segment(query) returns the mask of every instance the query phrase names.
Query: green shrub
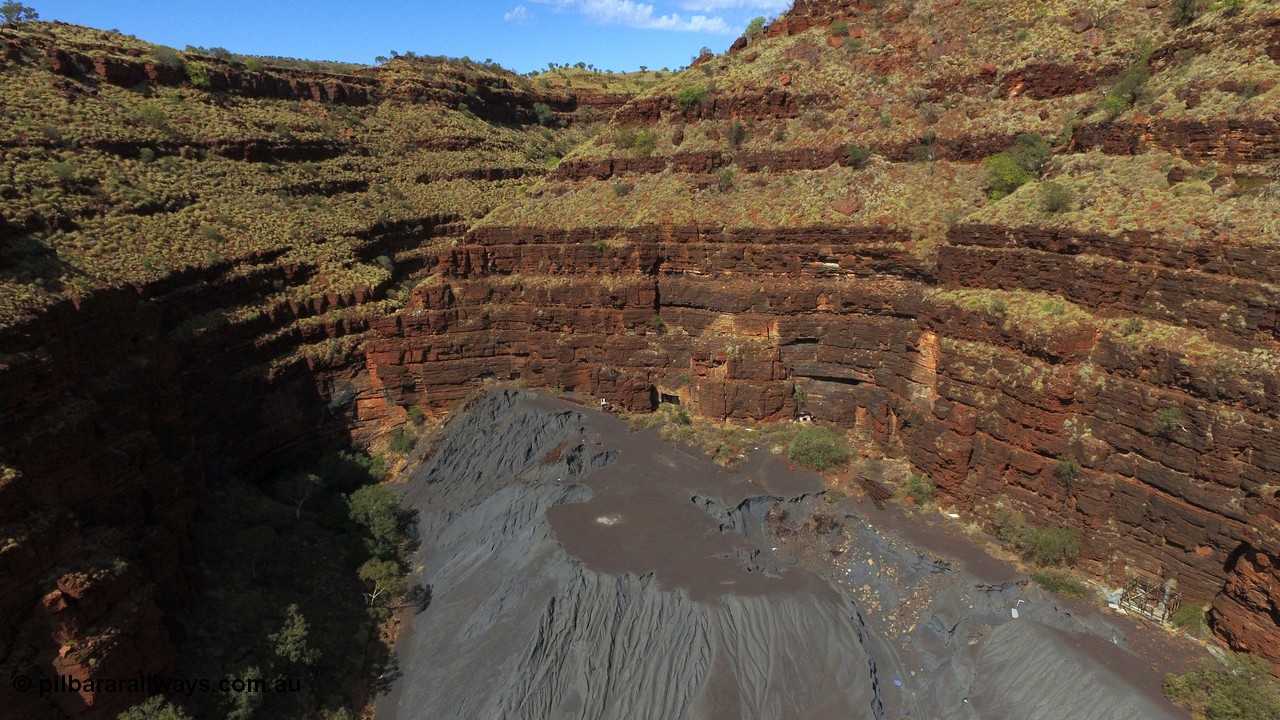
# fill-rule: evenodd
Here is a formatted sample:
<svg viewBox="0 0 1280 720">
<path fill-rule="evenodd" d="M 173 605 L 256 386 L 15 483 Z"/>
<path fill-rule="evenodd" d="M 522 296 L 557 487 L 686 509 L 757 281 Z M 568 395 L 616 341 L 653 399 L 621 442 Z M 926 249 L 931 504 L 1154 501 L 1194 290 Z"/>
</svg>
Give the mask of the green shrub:
<svg viewBox="0 0 1280 720">
<path fill-rule="evenodd" d="M 555 117 L 553 112 L 549 105 L 545 103 L 534 103 L 533 109 L 539 124 L 546 127 L 551 127 L 555 121 Z"/>
<path fill-rule="evenodd" d="M 413 435 L 398 427 L 390 436 L 389 441 L 389 449 L 393 452 L 400 454 L 407 454 L 412 451 L 416 443 Z"/>
<path fill-rule="evenodd" d="M 629 195 L 635 187 L 631 184 L 620 181 L 613 183 L 612 189 L 615 197 L 623 197 Z"/>
<path fill-rule="evenodd" d="M 809 108 L 802 113 L 800 117 L 800 123 L 810 130 L 818 130 L 826 127 L 828 123 L 828 119 L 826 113 L 819 109 L 815 108 Z"/>
<path fill-rule="evenodd" d="M 996 522 L 1000 539 L 1025 559 L 1041 566 L 1056 566 L 1073 564 L 1078 558 L 1082 541 L 1080 534 L 1065 529 L 1051 526 L 1041 528 L 1028 524 L 1025 518 L 1016 513 L 1002 512 L 997 515 Z"/>
<path fill-rule="evenodd" d="M 156 158 L 156 152 L 152 148 L 144 147 L 139 150 L 139 161 L 143 163 L 148 163 L 153 162 Z"/>
<path fill-rule="evenodd" d="M 1044 164 L 1052 154 L 1052 149 L 1047 140 L 1038 134 L 1025 133 L 1018 136 L 1013 147 L 1000 153 L 984 158 L 983 163 L 987 168 L 987 186 L 992 200 L 998 200 L 1011 194 L 1039 173 Z"/>
<path fill-rule="evenodd" d="M 1069 485 L 1073 484 L 1079 477 L 1080 465 L 1076 458 L 1067 455 L 1063 455 L 1058 458 L 1053 468 L 1054 474 L 1061 480 Z"/>
<path fill-rule="evenodd" d="M 1204 605 L 1193 604 L 1180 607 L 1172 616 L 1172 621 L 1174 625 L 1188 633 L 1197 637 L 1206 635 L 1208 631 L 1208 622 L 1207 609 Z"/>
<path fill-rule="evenodd" d="M 849 32 L 849 27 L 847 22 L 841 21 L 833 22 L 829 27 L 829 33 L 833 36 L 848 36 Z"/>
<path fill-rule="evenodd" d="M 1173 0 L 1170 22 L 1173 27 L 1181 27 L 1189 24 L 1195 20 L 1199 13 L 1199 0 Z"/>
<path fill-rule="evenodd" d="M 749 23 L 743 35 L 748 38 L 753 38 L 762 31 L 767 21 L 765 17 L 756 17 Z"/>
<path fill-rule="evenodd" d="M 415 407 L 408 408 L 408 416 L 413 425 L 418 426 L 422 426 L 426 421 L 426 416 L 424 411 L 419 407 Z"/>
<path fill-rule="evenodd" d="M 705 103 L 706 95 L 704 87 L 691 85 L 685 87 L 678 92 L 676 98 L 682 113 L 687 113 L 696 105 L 701 106 Z"/>
<path fill-rule="evenodd" d="M 157 102 L 148 100 L 139 104 L 136 113 L 137 119 L 144 124 L 157 129 L 163 129 L 167 128 L 168 121 L 166 112 Z"/>
<path fill-rule="evenodd" d="M 730 168 L 725 168 L 716 173 L 716 186 L 720 191 L 725 192 L 732 190 L 734 187 L 734 171 Z"/>
<path fill-rule="evenodd" d="M 1065 314 L 1066 310 L 1066 306 L 1062 301 L 1054 299 L 1050 299 L 1043 302 L 1041 308 L 1045 314 L 1052 316 L 1061 316 Z"/>
<path fill-rule="evenodd" d="M 663 333 L 666 329 L 666 324 L 660 315 L 655 314 L 650 319 L 648 326 L 654 331 L 658 333 Z"/>
<path fill-rule="evenodd" d="M 637 139 L 637 134 L 633 128 L 620 128 L 614 135 L 613 140 L 615 146 L 625 149 L 630 149 L 634 147 Z"/>
<path fill-rule="evenodd" d="M 1158 411 L 1155 416 L 1154 426 L 1154 430 L 1156 434 L 1162 437 L 1168 437 L 1176 430 L 1185 428 L 1184 420 L 1179 409 L 1175 408 L 1165 408 Z"/>
<path fill-rule="evenodd" d="M 54 144 L 61 144 L 64 139 L 62 132 L 57 126 L 50 123 L 42 123 L 37 127 L 42 136 Z M 4 49 L 0 46 L 0 50 Z"/>
<path fill-rule="evenodd" d="M 847 150 L 850 166 L 855 169 L 860 169 L 865 167 L 867 161 L 871 155 L 871 149 L 851 143 L 847 146 Z"/>
<path fill-rule="evenodd" d="M 1032 580 L 1046 590 L 1068 597 L 1084 597 L 1088 592 L 1088 586 L 1067 573 L 1059 570 L 1038 570 L 1031 573 Z"/>
<path fill-rule="evenodd" d="M 644 130 L 637 134 L 634 143 L 634 148 L 637 153 L 642 156 L 648 156 L 656 149 L 657 143 L 657 138 L 654 130 Z"/>
<path fill-rule="evenodd" d="M 1124 71 L 1108 91 L 1102 102 L 1100 102 L 1097 109 L 1102 111 L 1110 121 L 1132 107 L 1137 101 L 1149 76 L 1145 52 L 1138 62 Z"/>
<path fill-rule="evenodd" d="M 62 161 L 50 164 L 50 170 L 59 182 L 65 185 L 74 182 L 75 178 L 75 166 L 69 162 Z"/>
<path fill-rule="evenodd" d="M 223 241 L 223 237 L 218 227 L 212 224 L 206 223 L 200 225 L 198 232 L 199 237 L 206 242 L 211 243 L 219 243 Z"/>
<path fill-rule="evenodd" d="M 1170 674 L 1164 679 L 1163 692 L 1168 699 L 1190 710 L 1195 720 L 1280 720 L 1280 690 L 1268 676 L 1268 662 L 1243 654 L 1217 659 L 1205 659 L 1201 669 L 1181 675 Z"/>
<path fill-rule="evenodd" d="M 902 492 L 905 496 L 913 499 L 919 504 L 923 505 L 933 501 L 936 496 L 936 490 L 932 481 L 926 477 L 912 473 L 907 477 L 902 486 Z"/>
<path fill-rule="evenodd" d="M 739 120 L 734 120 L 730 126 L 728 137 L 728 141 L 730 148 L 737 150 L 746 139 L 746 126 Z"/>
<path fill-rule="evenodd" d="M 398 496 L 383 485 L 369 485 L 355 491 L 348 496 L 347 506 L 350 519 L 363 529 L 366 548 L 373 557 L 388 559 L 395 558 L 399 544 L 405 537 L 408 515 L 401 509 Z"/>
<path fill-rule="evenodd" d="M 933 160 L 933 150 L 929 145 L 920 144 L 906 148 L 906 158 L 908 162 L 927 162 Z"/>
<path fill-rule="evenodd" d="M 245 59 L 243 63 L 246 69 L 253 72 L 262 72 L 266 69 L 263 63 L 259 58 L 254 57 L 250 57 Z"/>
<path fill-rule="evenodd" d="M 185 65 L 185 61 L 179 51 L 173 48 L 164 46 L 155 46 L 149 53 L 149 57 L 155 62 L 166 67 L 173 69 L 183 69 Z"/>
<path fill-rule="evenodd" d="M 1040 206 L 1045 212 L 1056 214 L 1072 209 L 1075 202 L 1074 192 L 1068 187 L 1060 183 L 1052 181 L 1046 183 L 1041 187 Z"/>
<path fill-rule="evenodd" d="M 1031 179 L 1031 175 L 1007 153 L 1002 153 L 984 158 L 983 163 L 987 170 L 986 184 L 992 200 L 999 200 L 1011 194 Z"/>
<path fill-rule="evenodd" d="M 1006 152 L 1011 156 L 1013 160 L 1030 173 L 1039 173 L 1044 164 L 1052 156 L 1052 147 L 1046 139 L 1037 133 L 1023 133 L 1016 138 L 1014 146 Z"/>
<path fill-rule="evenodd" d="M 192 85 L 199 89 L 206 90 L 210 89 L 212 85 L 208 71 L 203 65 L 191 63 L 186 65 L 186 73 Z"/>
<path fill-rule="evenodd" d="M 1122 333 L 1126 336 L 1131 336 L 1142 332 L 1145 328 L 1145 324 L 1143 320 L 1139 318 L 1128 318 L 1122 323 L 1121 328 Z"/>
<path fill-rule="evenodd" d="M 845 434 L 829 427 L 812 425 L 801 431 L 791 443 L 788 457 L 795 464 L 820 472 L 844 463 L 850 458 Z"/>
</svg>

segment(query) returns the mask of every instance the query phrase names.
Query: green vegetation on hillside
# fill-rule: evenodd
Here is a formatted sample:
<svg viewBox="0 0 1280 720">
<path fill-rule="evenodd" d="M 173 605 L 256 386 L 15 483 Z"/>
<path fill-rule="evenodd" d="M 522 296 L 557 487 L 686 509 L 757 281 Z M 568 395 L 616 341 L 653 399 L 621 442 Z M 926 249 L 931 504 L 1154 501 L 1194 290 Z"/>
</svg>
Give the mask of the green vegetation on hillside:
<svg viewBox="0 0 1280 720">
<path fill-rule="evenodd" d="M 1058 566 L 1074 564 L 1080 553 L 1082 539 L 1079 534 L 1062 528 L 1050 526 L 1038 527 L 1027 522 L 1026 518 L 1019 514 L 1002 510 L 997 516 L 996 523 L 1000 539 L 1025 559 L 1042 566 Z"/>
<path fill-rule="evenodd" d="M 547 164 L 596 131 L 589 121 L 565 128 L 496 124 L 442 102 L 381 102 L 366 106 L 234 96 L 211 103 L 207 90 L 215 71 L 233 61 L 218 54 L 183 53 L 115 34 L 68 26 L 25 23 L 4 32 L 26 42 L 20 58 L 0 65 L 0 116 L 0 228 L 17 237 L 0 249 L 0 328 L 27 319 L 63 297 L 81 300 L 102 288 L 154 282 L 178 272 L 273 255 L 279 265 L 309 269 L 309 286 L 291 289 L 291 303 L 367 290 L 376 295 L 392 290 L 393 268 L 376 266 L 362 256 L 362 236 L 373 226 L 400 223 L 421 228 L 426 218 L 446 216 L 469 222 L 515 196 L 522 181 L 470 179 L 495 167 L 513 174 L 540 175 Z M 124 88 L 91 80 L 93 93 L 67 93 L 44 64 L 42 48 L 49 43 L 82 50 L 108 41 L 121 52 L 133 52 L 186 73 L 186 85 Z M 386 92 L 408 98 L 463 83 L 468 88 L 505 83 L 519 89 L 532 81 L 478 64 L 434 58 L 398 59 L 375 71 Z M 261 161 L 236 159 L 246 153 L 263 155 Z M 535 120 L 548 122 L 545 104 Z"/>
<path fill-rule="evenodd" d="M 203 573 L 203 590 L 179 617 L 186 636 L 180 650 L 180 669 L 192 676 L 214 678 L 284 677 L 301 684 L 299 693 L 197 693 L 178 702 L 195 717 L 248 716 L 252 714 L 282 718 L 316 717 L 319 713 L 361 709 L 369 699 L 368 680 L 384 670 L 390 657 L 380 627 L 390 609 L 417 599 L 402 600 L 406 591 L 404 558 L 410 544 L 410 518 L 400 509 L 398 496 L 379 483 L 386 472 L 382 460 L 351 451 L 326 455 L 318 462 L 289 462 L 262 486 L 232 479 L 210 486 L 195 530 L 194 553 Z M 147 712 L 169 712 L 154 700 Z"/>
<path fill-rule="evenodd" d="M 1280 720 L 1280 687 L 1268 675 L 1269 665 L 1263 660 L 1238 653 L 1218 659 L 1207 659 L 1201 668 L 1182 675 L 1171 674 L 1166 677 L 1163 688 L 1166 698 L 1190 710 L 1195 720 Z"/>
<path fill-rule="evenodd" d="M 788 457 L 793 463 L 815 471 L 824 471 L 847 462 L 850 456 L 846 434 L 842 431 L 825 426 L 811 425 L 798 433 L 789 448 Z"/>
</svg>

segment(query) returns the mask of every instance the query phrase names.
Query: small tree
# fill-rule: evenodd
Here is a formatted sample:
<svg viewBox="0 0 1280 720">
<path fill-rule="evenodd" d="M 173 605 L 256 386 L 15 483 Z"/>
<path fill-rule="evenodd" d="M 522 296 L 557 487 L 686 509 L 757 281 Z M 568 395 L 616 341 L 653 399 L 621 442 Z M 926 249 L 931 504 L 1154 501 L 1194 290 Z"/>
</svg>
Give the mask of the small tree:
<svg viewBox="0 0 1280 720">
<path fill-rule="evenodd" d="M 229 676 L 225 679 L 232 681 L 237 680 L 245 680 L 245 689 L 236 691 L 234 684 L 228 698 L 231 707 L 226 716 L 227 720 L 252 720 L 263 703 L 264 698 L 261 692 L 251 689 L 248 685 L 254 683 L 261 683 L 263 679 L 263 672 L 257 666 L 251 666 L 237 674 Z"/>
<path fill-rule="evenodd" d="M 1056 476 L 1066 484 L 1071 485 L 1078 479 L 1080 470 L 1080 465 L 1076 458 L 1069 455 L 1062 455 L 1057 460 L 1053 467 L 1053 471 Z"/>
<path fill-rule="evenodd" d="M 305 666 L 311 666 L 321 658 L 320 650 L 309 646 L 309 626 L 295 603 L 288 606 L 284 626 L 277 632 L 269 635 L 275 654 L 287 661 Z"/>
<path fill-rule="evenodd" d="M 413 435 L 402 428 L 397 428 L 391 435 L 389 439 L 389 449 L 398 454 L 407 454 L 411 452 L 416 444 L 416 440 Z"/>
<path fill-rule="evenodd" d="M 652 130 L 645 130 L 635 135 L 634 148 L 639 155 L 646 156 L 650 155 L 656 148 L 657 142 L 656 133 Z"/>
<path fill-rule="evenodd" d="M 903 485 L 901 492 L 907 497 L 911 498 L 917 503 L 923 505 L 933 501 L 936 495 L 936 489 L 930 478 L 913 473 L 908 476 Z"/>
<path fill-rule="evenodd" d="M 1123 113 L 1136 103 L 1149 77 L 1149 70 L 1145 54 L 1135 64 L 1124 71 L 1117 79 L 1097 107 L 1111 120 Z"/>
<path fill-rule="evenodd" d="M 847 146 L 847 150 L 850 166 L 855 169 L 860 169 L 864 167 L 871 154 L 871 149 L 851 143 Z"/>
<path fill-rule="evenodd" d="M 324 487 L 323 480 L 318 475 L 311 473 L 295 473 L 278 483 L 276 489 L 278 496 L 292 504 L 295 509 L 295 518 L 300 518 L 302 508 L 307 501 L 321 492 Z"/>
<path fill-rule="evenodd" d="M 539 124 L 543 126 L 549 127 L 553 125 L 555 120 L 554 114 L 550 106 L 545 103 L 534 103 L 533 108 Z"/>
<path fill-rule="evenodd" d="M 36 21 L 39 17 L 38 13 L 32 8 L 17 2 L 10 1 L 0 4 L 0 18 L 3 18 L 3 23 L 7 25 L 17 25 L 25 22 Z"/>
<path fill-rule="evenodd" d="M 1171 15 L 1171 25 L 1175 27 L 1181 27 L 1189 24 L 1194 21 L 1199 13 L 1199 0 L 1173 0 Z"/>
<path fill-rule="evenodd" d="M 192 63 L 186 65 L 185 70 L 189 80 L 197 89 L 207 90 L 212 87 L 212 82 L 208 71 L 204 66 Z"/>
<path fill-rule="evenodd" d="M 1002 199 L 1015 191 L 1031 179 L 1030 174 L 1007 153 L 1000 153 L 983 159 L 983 164 L 987 169 L 986 183 L 992 200 Z"/>
<path fill-rule="evenodd" d="M 407 581 L 398 563 L 388 560 L 371 559 L 360 566 L 357 572 L 359 578 L 366 583 L 367 591 L 365 595 L 370 607 L 388 607 L 391 600 L 404 594 L 407 588 Z"/>
<path fill-rule="evenodd" d="M 1182 675 L 1167 675 L 1163 685 L 1164 694 L 1170 700 L 1191 710 L 1193 717 L 1214 720 L 1273 720 L 1280 717 L 1280 689 L 1268 679 L 1268 666 L 1266 661 L 1243 654 L 1203 660 L 1201 669 Z"/>
<path fill-rule="evenodd" d="M 397 496 L 385 487 L 380 485 L 372 485 L 358 489 L 348 497 L 349 517 L 366 531 L 365 544 L 371 555 L 381 558 L 395 557 L 396 549 L 403 536 L 405 517 L 401 509 Z"/>
<path fill-rule="evenodd" d="M 151 59 L 155 62 L 166 67 L 174 69 L 183 69 L 185 62 L 179 51 L 173 48 L 165 46 L 155 46 L 148 54 Z"/>
<path fill-rule="evenodd" d="M 1040 206 L 1045 212 L 1056 214 L 1072 209 L 1075 203 L 1075 194 L 1069 187 L 1055 181 L 1051 181 L 1044 184 L 1041 188 Z"/>
<path fill-rule="evenodd" d="M 728 135 L 728 141 L 731 148 L 736 149 L 740 148 L 746 137 L 746 126 L 739 120 L 734 120 L 730 127 Z"/>
<path fill-rule="evenodd" d="M 704 87 L 691 85 L 685 87 L 678 92 L 676 98 L 682 113 L 688 113 L 695 105 L 701 106 L 705 103 L 706 93 Z"/>
<path fill-rule="evenodd" d="M 1162 437 L 1169 437 L 1175 430 L 1184 429 L 1184 421 L 1180 411 L 1176 408 L 1164 408 L 1157 412 L 1155 418 L 1154 429 L 1156 434 Z"/>
<path fill-rule="evenodd" d="M 732 168 L 724 168 L 716 174 L 716 186 L 720 191 L 725 192 L 732 190 L 734 187 L 734 173 Z"/>
<path fill-rule="evenodd" d="M 760 33 L 761 33 L 767 21 L 765 17 L 756 17 L 749 23 L 744 34 L 746 38 L 753 39 Z"/>
</svg>

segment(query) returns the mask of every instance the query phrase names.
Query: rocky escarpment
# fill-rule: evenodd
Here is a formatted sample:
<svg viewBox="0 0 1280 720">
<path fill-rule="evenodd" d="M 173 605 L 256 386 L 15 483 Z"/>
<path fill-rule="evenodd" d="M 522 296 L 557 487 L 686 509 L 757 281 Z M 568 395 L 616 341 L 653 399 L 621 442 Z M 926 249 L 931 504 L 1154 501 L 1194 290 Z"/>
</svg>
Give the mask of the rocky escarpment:
<svg viewBox="0 0 1280 720">
<path fill-rule="evenodd" d="M 627 408 L 649 409 L 658 394 L 675 397 L 701 415 L 759 419 L 791 416 L 798 410 L 869 433 L 902 452 L 956 504 L 990 518 L 1002 506 L 1083 532 L 1086 562 L 1102 577 L 1140 576 L 1174 582 L 1193 601 L 1217 600 L 1219 626 L 1241 645 L 1266 653 L 1275 634 L 1269 558 L 1257 522 L 1274 504 L 1278 444 L 1274 374 L 1250 367 L 1240 347 L 1270 344 L 1277 333 L 1266 249 L 1203 253 L 1153 237 L 1116 240 L 1039 230 L 957 226 L 930 267 L 920 263 L 892 230 L 707 231 L 700 228 L 542 232 L 514 229 L 484 230 L 448 255 L 449 276 L 418 291 L 405 314 L 379 323 L 367 351 L 372 374 L 403 402 L 443 407 L 458 398 L 463 378 L 498 377 L 587 390 Z M 1153 333 L 1185 333 L 1188 345 L 1162 343 Z M 1071 478 L 1057 469 L 1066 457 L 1081 467 Z M 1161 426 L 1160 413 L 1176 409 L 1177 426 Z"/>
</svg>

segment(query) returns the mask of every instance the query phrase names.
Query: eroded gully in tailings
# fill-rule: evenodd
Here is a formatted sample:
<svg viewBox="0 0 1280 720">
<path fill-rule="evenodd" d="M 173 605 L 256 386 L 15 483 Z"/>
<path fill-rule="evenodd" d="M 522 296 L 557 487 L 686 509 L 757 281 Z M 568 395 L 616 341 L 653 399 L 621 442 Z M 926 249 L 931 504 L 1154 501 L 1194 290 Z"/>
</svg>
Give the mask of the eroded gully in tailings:
<svg viewBox="0 0 1280 720">
<path fill-rule="evenodd" d="M 1057 634 L 1102 634 L 1019 585 L 975 589 L 973 579 L 900 543 L 886 541 L 853 514 L 824 506 L 820 478 L 767 464 L 734 474 L 659 440 L 654 432 L 630 433 L 620 420 L 555 399 L 508 391 L 491 393 L 445 426 L 433 456 L 412 475 L 405 502 L 419 512 L 422 545 L 418 560 L 434 598 L 429 610 L 409 618 L 397 648 L 398 672 L 378 716 L 405 718 L 1029 718 L 1177 717 L 1065 649 Z M 1064 699 L 1043 690 L 1050 680 L 1070 689 L 1093 683 L 1104 700 Z M 1005 630 L 1010 604 L 1020 601 L 1025 622 Z"/>
</svg>

